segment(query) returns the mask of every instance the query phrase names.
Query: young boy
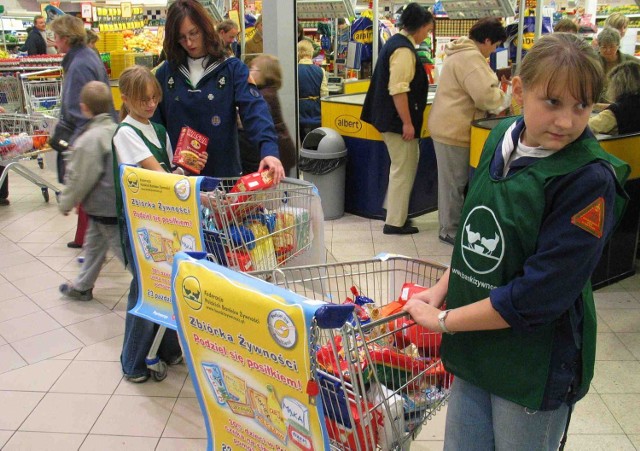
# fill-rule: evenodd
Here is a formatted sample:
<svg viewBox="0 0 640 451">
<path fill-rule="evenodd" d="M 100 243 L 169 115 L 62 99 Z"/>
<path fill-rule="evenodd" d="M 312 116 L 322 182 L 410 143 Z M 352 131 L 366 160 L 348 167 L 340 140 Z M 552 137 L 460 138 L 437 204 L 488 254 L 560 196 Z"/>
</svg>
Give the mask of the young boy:
<svg viewBox="0 0 640 451">
<path fill-rule="evenodd" d="M 116 211 L 116 205 L 113 175 L 112 146 L 111 141 L 117 127 L 110 114 L 112 102 L 110 89 L 104 82 L 92 81 L 85 85 L 80 94 L 80 107 L 83 114 L 90 119 L 81 135 L 75 141 L 67 174 L 65 188 L 59 199 L 59 208 L 65 216 L 78 204 L 82 204 L 89 217 L 89 225 L 85 239 L 85 259 L 81 272 L 73 283 L 64 283 L 59 288 L 61 293 L 76 300 L 88 301 L 92 299 L 92 290 L 109 248 L 123 262 Z"/>
</svg>

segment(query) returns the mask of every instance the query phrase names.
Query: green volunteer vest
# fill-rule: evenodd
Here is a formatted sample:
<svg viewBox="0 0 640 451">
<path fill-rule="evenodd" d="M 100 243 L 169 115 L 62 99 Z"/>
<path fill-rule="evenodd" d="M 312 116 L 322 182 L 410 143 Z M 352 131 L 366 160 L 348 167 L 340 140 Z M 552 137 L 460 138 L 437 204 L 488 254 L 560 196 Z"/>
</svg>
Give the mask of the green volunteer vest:
<svg viewBox="0 0 640 451">
<path fill-rule="evenodd" d="M 160 164 L 164 167 L 167 172 L 170 172 L 171 165 L 166 150 L 166 129 L 162 125 L 151 122 L 160 143 L 159 147 L 150 142 L 139 129 L 127 123 L 120 123 L 116 130 L 116 134 L 121 127 L 131 127 L 143 141 L 152 154 Z M 123 194 L 121 190 L 120 173 L 118 160 L 115 148 L 112 143 L 114 182 L 116 193 L 116 210 L 118 219 L 120 226 L 120 237 L 122 250 L 125 261 L 125 265 L 127 264 L 126 255 L 124 251 L 125 241 L 128 237 L 123 233 L 124 229 L 123 225 L 125 220 L 123 209 Z"/>
<path fill-rule="evenodd" d="M 534 253 L 538 235 L 543 219 L 545 187 L 553 178 L 568 174 L 597 159 L 608 161 L 613 167 L 620 186 L 624 183 L 629 173 L 628 165 L 602 150 L 595 138 L 585 138 L 573 143 L 554 155 L 541 159 L 507 178 L 495 180 L 490 177 L 489 167 L 497 145 L 507 129 L 517 118 L 510 118 L 501 122 L 491 133 L 486 143 L 462 212 L 461 226 L 457 235 L 455 251 L 452 257 L 447 303 L 447 308 L 456 308 L 487 298 L 491 289 L 504 285 L 521 274 L 525 260 Z M 442 342 L 442 358 L 446 368 L 455 375 L 500 397 L 533 409 L 541 407 L 546 386 L 553 342 L 554 322 L 526 334 L 515 332 L 511 329 L 459 333 L 454 335 L 444 335 Z M 585 394 L 592 378 L 595 357 L 596 315 L 590 281 L 582 290 L 584 313 L 581 349 L 583 365 L 581 392 Z M 618 185 L 618 198 L 616 202 L 616 218 L 620 217 L 625 205 L 624 192 Z"/>
</svg>

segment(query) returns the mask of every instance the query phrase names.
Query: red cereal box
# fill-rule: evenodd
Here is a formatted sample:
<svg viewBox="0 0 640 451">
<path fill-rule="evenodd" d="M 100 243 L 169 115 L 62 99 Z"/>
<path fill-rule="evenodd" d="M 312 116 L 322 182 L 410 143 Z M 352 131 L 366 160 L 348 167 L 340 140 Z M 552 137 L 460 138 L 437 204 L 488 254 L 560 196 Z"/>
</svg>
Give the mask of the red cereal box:
<svg viewBox="0 0 640 451">
<path fill-rule="evenodd" d="M 198 156 L 206 153 L 209 139 L 204 135 L 195 131 L 189 127 L 185 126 L 181 130 L 177 145 L 174 151 L 173 163 L 194 174 L 199 174 L 204 166 Z"/>
<path fill-rule="evenodd" d="M 240 177 L 231 190 L 232 193 L 241 192 L 247 192 L 267 189 L 273 185 L 273 178 L 269 171 L 264 171 L 262 172 L 256 172 Z"/>
</svg>

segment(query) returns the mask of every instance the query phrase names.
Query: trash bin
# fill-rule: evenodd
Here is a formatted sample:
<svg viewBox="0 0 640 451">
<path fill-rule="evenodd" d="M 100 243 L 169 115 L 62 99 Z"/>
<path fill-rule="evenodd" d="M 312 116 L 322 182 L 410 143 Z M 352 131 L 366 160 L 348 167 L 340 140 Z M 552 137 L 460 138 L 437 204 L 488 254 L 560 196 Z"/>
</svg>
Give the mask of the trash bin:
<svg viewBox="0 0 640 451">
<path fill-rule="evenodd" d="M 345 184 L 347 151 L 344 141 L 338 132 L 330 128 L 320 127 L 308 133 L 302 144 L 298 166 L 303 175 L 304 180 L 311 182 L 317 187 L 320 195 L 325 220 L 341 218 L 344 214 Z"/>
</svg>

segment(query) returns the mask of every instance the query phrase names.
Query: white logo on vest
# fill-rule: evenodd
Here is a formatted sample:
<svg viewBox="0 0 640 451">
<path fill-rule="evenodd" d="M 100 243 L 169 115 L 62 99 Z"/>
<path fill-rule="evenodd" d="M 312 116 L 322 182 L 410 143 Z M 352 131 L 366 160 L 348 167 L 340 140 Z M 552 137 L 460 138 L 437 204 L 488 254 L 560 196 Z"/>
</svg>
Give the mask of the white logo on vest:
<svg viewBox="0 0 640 451">
<path fill-rule="evenodd" d="M 497 268 L 501 263 L 505 253 L 503 232 L 492 210 L 484 206 L 477 206 L 467 216 L 464 225 L 459 233 L 462 233 L 462 257 L 467 266 L 476 273 L 481 274 L 486 274 L 491 272 Z"/>
</svg>

